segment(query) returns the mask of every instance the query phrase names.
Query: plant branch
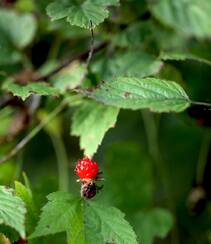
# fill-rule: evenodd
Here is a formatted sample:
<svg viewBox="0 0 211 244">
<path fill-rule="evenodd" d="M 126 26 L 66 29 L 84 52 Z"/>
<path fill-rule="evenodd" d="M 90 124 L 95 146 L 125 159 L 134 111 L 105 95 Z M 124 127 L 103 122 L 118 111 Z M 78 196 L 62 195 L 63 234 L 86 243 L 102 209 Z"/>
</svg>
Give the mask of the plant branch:
<svg viewBox="0 0 211 244">
<path fill-rule="evenodd" d="M 94 47 L 92 51 L 90 50 L 84 52 L 80 54 L 70 58 L 64 61 L 58 66 L 53 70 L 46 75 L 38 77 L 38 78 L 31 80 L 35 82 L 38 81 L 48 81 L 52 76 L 56 74 L 61 70 L 67 66 L 72 62 L 76 60 L 85 60 L 90 56 L 90 52 L 92 56 L 92 54 L 97 52 L 101 50 L 108 45 L 108 42 L 104 42 Z"/>
<path fill-rule="evenodd" d="M 17 154 L 36 134 L 49 122 L 59 113 L 66 107 L 67 103 L 67 101 L 65 100 L 63 100 L 58 107 L 57 107 L 51 112 L 47 118 L 42 121 L 24 138 L 6 155 L 4 156 L 0 159 L 0 164 L 5 163 L 3 162 L 7 161 Z"/>
<path fill-rule="evenodd" d="M 94 34 L 92 22 L 90 19 L 90 24 L 91 38 L 90 50 L 89 51 L 86 63 L 86 67 L 88 68 L 90 62 L 93 55 L 94 49 Z"/>
</svg>

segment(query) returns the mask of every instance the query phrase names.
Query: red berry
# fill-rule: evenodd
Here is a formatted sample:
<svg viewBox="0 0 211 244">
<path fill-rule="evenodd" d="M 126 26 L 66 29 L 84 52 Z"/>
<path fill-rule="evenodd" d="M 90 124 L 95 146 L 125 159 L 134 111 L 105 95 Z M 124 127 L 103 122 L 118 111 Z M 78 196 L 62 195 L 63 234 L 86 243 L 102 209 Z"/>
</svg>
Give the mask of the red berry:
<svg viewBox="0 0 211 244">
<path fill-rule="evenodd" d="M 88 157 L 84 157 L 84 158 L 78 161 L 76 167 L 75 171 L 76 171 L 77 176 L 84 180 L 91 180 L 96 178 L 98 174 L 99 170 L 99 167 L 97 163 L 93 161 L 89 158 Z"/>
</svg>

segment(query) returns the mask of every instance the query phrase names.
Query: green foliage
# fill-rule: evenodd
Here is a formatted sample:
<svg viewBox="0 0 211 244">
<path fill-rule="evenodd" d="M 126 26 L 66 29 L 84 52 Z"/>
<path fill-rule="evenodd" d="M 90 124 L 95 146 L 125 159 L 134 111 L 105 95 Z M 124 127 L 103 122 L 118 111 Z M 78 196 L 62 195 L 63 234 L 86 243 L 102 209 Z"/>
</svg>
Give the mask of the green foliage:
<svg viewBox="0 0 211 244">
<path fill-rule="evenodd" d="M 41 0 L 1 0 L 0 7 L 0 149 L 0 184 L 5 186 L 0 186 L 0 238 L 11 243 L 26 241 L 31 244 L 41 243 L 102 244 L 113 243 L 117 244 L 184 243 L 210 243 L 211 217 L 210 208 L 210 129 L 211 125 L 210 114 L 211 40 L 211 5 L 210 0 Z M 101 177 L 94 179 L 94 183 L 100 188 L 95 197 L 89 201 L 73 194 L 79 195 L 80 184 L 86 184 L 82 181 L 76 182 L 75 162 L 87 155 L 99 163 Z M 23 170 L 29 175 L 30 182 L 24 173 L 25 185 L 20 182 L 20 176 Z M 7 187 L 13 185 L 15 179 L 15 190 Z M 57 191 L 70 189 L 71 193 Z"/>
<path fill-rule="evenodd" d="M 184 90 L 177 84 L 175 82 L 162 80 L 151 78 L 141 79 L 137 78 L 118 77 L 114 81 L 106 82 L 99 87 L 94 92 L 90 93 L 90 96 L 98 101 L 108 105 L 116 106 L 116 107 L 135 110 L 136 109 L 148 108 L 156 112 L 167 112 L 171 111 L 178 112 L 182 111 L 188 107 L 190 103 L 189 99 Z"/>
<path fill-rule="evenodd" d="M 35 34 L 36 28 L 36 21 L 32 14 L 17 14 L 15 11 L 3 9 L 0 9 L 0 30 L 1 34 L 0 43 L 0 65 L 4 65 L 11 64 L 15 63 L 21 60 L 22 56 L 19 49 L 23 48 L 29 44 L 32 40 Z"/>
<path fill-rule="evenodd" d="M 57 74 L 52 78 L 54 85 L 60 92 L 60 93 L 64 93 L 69 90 L 73 89 L 78 86 L 80 86 L 86 74 L 86 68 L 84 64 L 81 64 L 77 62 L 76 62 L 63 69 Z"/>
<path fill-rule="evenodd" d="M 61 192 L 56 192 L 49 195 L 48 198 L 49 202 L 43 208 L 38 225 L 30 238 L 34 238 L 42 236 L 67 231 L 68 243 L 78 243 L 82 244 L 89 243 L 105 243 L 115 241 L 115 243 L 137 243 L 135 234 L 129 224 L 124 218 L 124 215 L 118 210 L 112 207 L 107 207 L 91 202 L 85 202 L 80 198 L 74 197 L 67 193 Z"/>
<path fill-rule="evenodd" d="M 102 78 L 103 80 L 107 80 L 111 78 L 119 76 L 136 77 L 140 77 L 140 78 L 158 73 L 161 68 L 162 64 L 162 62 L 158 60 L 154 57 L 153 56 L 143 52 L 139 52 L 131 51 L 129 52 L 115 55 L 112 59 L 109 57 L 105 59 L 101 59 L 100 62 L 95 63 L 92 68 L 93 72 L 101 72 L 102 74 Z"/>
<path fill-rule="evenodd" d="M 185 52 L 181 53 L 167 52 L 162 52 L 160 55 L 160 59 L 165 60 L 163 61 L 170 60 L 174 60 L 178 61 L 191 60 L 196 61 L 207 64 L 207 65 L 211 65 L 211 61 L 208 60 L 197 56 L 197 55 L 190 54 L 188 53 L 183 53 Z"/>
<path fill-rule="evenodd" d="M 5 91 L 10 92 L 15 96 L 21 97 L 22 100 L 24 100 L 32 94 L 35 93 L 41 95 L 45 95 L 58 96 L 58 91 L 56 88 L 52 87 L 47 83 L 42 82 L 30 83 L 26 85 L 20 85 L 14 82 L 14 81 L 10 79 L 6 81 L 5 81 L 2 87 Z"/>
<path fill-rule="evenodd" d="M 75 4 L 75 2 L 71 0 L 72 1 L 66 0 L 62 0 L 64 1 L 56 1 L 50 4 L 47 8 L 47 12 L 49 16 L 50 16 L 52 20 L 56 20 L 64 18 L 72 25 L 78 26 L 84 28 L 91 28 L 91 22 L 93 27 L 97 26 L 98 25 L 102 22 L 109 16 L 109 11 L 105 8 L 110 5 L 114 5 L 118 3 L 118 0 L 107 1 L 97 0 L 86 0 L 84 1 L 80 4 Z"/>
<path fill-rule="evenodd" d="M 161 0 L 156 4 L 152 4 L 151 8 L 153 13 L 162 23 L 171 27 L 175 29 L 179 32 L 181 32 L 188 36 L 194 36 L 202 38 L 205 37 L 209 37 L 210 35 L 211 22 L 210 18 L 211 6 L 211 1 L 189 0 L 180 0 L 176 1 L 166 0 Z"/>
<path fill-rule="evenodd" d="M 168 233 L 171 229 L 173 225 L 173 218 L 170 212 L 164 209 L 157 209 L 159 208 L 148 211 L 141 212 L 135 216 L 135 221 L 137 224 L 137 232 L 140 237 L 140 238 L 144 244 L 152 244 L 155 237 L 157 237 L 164 238 Z"/>
<path fill-rule="evenodd" d="M 80 145 L 81 149 L 84 149 L 84 154 L 91 156 L 96 152 L 99 145 L 100 145 L 105 133 L 106 133 L 109 128 L 114 127 L 116 122 L 119 110 L 118 108 L 111 107 L 102 105 L 97 103 L 93 101 L 87 101 L 77 110 L 76 110 L 73 116 L 73 121 L 71 129 L 71 134 L 76 136 L 80 136 Z"/>
<path fill-rule="evenodd" d="M 26 219 L 26 226 L 27 230 L 25 230 L 29 233 L 31 233 L 37 220 L 36 217 L 37 213 L 33 198 L 31 190 L 21 183 L 17 181 L 15 181 L 15 192 L 18 197 L 22 199 L 25 204 L 27 210 Z"/>
<path fill-rule="evenodd" d="M 17 231 L 23 239 L 25 236 L 25 217 L 26 211 L 24 202 L 18 197 L 14 195 L 14 191 L 11 189 L 4 186 L 0 186 L 0 200 L 1 198 L 0 207 L 0 223 L 1 225 L 5 225 Z"/>
</svg>

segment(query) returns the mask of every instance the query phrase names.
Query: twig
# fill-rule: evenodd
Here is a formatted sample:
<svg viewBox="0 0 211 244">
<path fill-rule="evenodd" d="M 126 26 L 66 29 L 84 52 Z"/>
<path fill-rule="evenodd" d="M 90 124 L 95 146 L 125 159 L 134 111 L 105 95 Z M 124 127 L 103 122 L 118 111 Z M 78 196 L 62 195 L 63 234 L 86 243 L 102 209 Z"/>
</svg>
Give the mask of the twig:
<svg viewBox="0 0 211 244">
<path fill-rule="evenodd" d="M 35 82 L 38 81 L 47 81 L 54 75 L 67 66 L 72 62 L 76 60 L 85 60 L 89 57 L 90 51 L 91 50 L 88 50 L 74 57 L 72 57 L 68 59 L 63 62 L 57 67 L 46 75 L 38 77 L 38 78 L 31 80 Z M 108 45 L 108 42 L 104 42 L 94 47 L 93 46 L 92 54 L 97 52 L 101 50 Z"/>
<path fill-rule="evenodd" d="M 67 102 L 65 99 L 64 101 L 60 103 L 60 105 L 53 110 L 48 117 L 39 123 L 31 132 L 16 145 L 7 155 L 3 156 L 0 160 L 0 164 L 1 164 L 10 159 L 14 156 L 30 141 L 45 125 L 50 121 L 59 113 L 64 109 L 67 104 Z"/>
<path fill-rule="evenodd" d="M 90 24 L 91 38 L 90 51 L 89 49 L 88 57 L 86 63 L 86 67 L 88 68 L 90 62 L 93 55 L 94 49 L 94 34 L 92 22 L 90 19 Z"/>
</svg>

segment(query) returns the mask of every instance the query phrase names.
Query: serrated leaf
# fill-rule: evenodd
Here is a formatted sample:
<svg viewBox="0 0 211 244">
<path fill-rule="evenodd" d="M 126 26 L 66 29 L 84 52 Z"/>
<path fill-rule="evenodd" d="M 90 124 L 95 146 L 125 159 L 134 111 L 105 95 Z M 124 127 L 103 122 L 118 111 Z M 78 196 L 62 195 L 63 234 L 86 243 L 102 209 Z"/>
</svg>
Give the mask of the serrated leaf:
<svg viewBox="0 0 211 244">
<path fill-rule="evenodd" d="M 67 242 L 70 244 L 101 244 L 114 242 L 117 244 L 125 243 L 126 244 L 137 244 L 136 236 L 132 228 L 126 220 L 124 214 L 119 210 L 115 208 L 102 206 L 100 204 L 84 201 L 83 199 L 71 196 L 69 193 L 61 192 L 56 192 L 48 195 L 48 203 L 43 207 L 39 222 L 34 233 L 30 237 L 30 239 L 51 234 L 67 231 Z"/>
<path fill-rule="evenodd" d="M 86 74 L 87 70 L 85 64 L 82 64 L 78 62 L 73 62 L 68 66 L 63 69 L 56 75 L 52 78 L 52 82 L 53 82 L 55 87 L 61 92 L 59 93 L 64 93 L 68 90 L 72 89 L 80 85 Z"/>
<path fill-rule="evenodd" d="M 137 232 L 140 237 L 141 243 L 148 244 L 152 244 L 155 237 L 164 238 L 169 232 L 173 226 L 173 218 L 171 214 L 168 210 L 156 208 L 151 210 L 138 213 L 135 218 Z"/>
<path fill-rule="evenodd" d="M 10 227 L 18 232 L 22 238 L 25 238 L 25 217 L 26 211 L 24 203 L 20 198 L 14 195 L 14 191 L 12 189 L 4 187 L 5 186 L 0 186 L 0 200 L 1 198 L 0 205 L 0 223 L 1 225 L 5 225 Z"/>
<path fill-rule="evenodd" d="M 22 48 L 29 44 L 32 40 L 35 34 L 36 28 L 36 21 L 33 15 L 31 14 L 18 14 L 12 10 L 4 9 L 0 9 L 0 29 L 1 33 L 5 33 L 11 41 L 13 45 L 19 48 Z"/>
<path fill-rule="evenodd" d="M 186 109 L 190 105 L 190 101 L 187 95 L 181 86 L 176 83 L 172 81 L 162 80 L 154 78 L 147 78 L 143 79 L 135 78 L 119 77 L 112 81 L 103 83 L 99 88 L 92 92 L 88 92 L 88 96 L 98 101 L 108 105 L 115 106 L 121 108 L 137 110 L 138 109 L 143 109 L 147 108 L 153 111 L 158 112 L 167 112 L 171 111 L 176 112 L 180 112 Z"/>
<path fill-rule="evenodd" d="M 33 199 L 32 194 L 30 189 L 29 189 L 21 183 L 17 181 L 15 181 L 15 191 L 16 195 L 22 199 L 25 204 L 27 210 L 26 221 L 27 232 L 30 233 L 34 227 L 36 220 L 36 216 L 37 214 Z"/>
<path fill-rule="evenodd" d="M 1 88 L 8 92 L 10 92 L 15 96 L 21 97 L 22 99 L 23 100 L 24 100 L 32 94 L 35 93 L 41 95 L 49 95 L 56 96 L 60 93 L 58 91 L 55 87 L 51 87 L 48 83 L 42 82 L 33 82 L 26 85 L 20 85 L 14 82 L 12 81 L 14 80 L 6 80 Z"/>
<path fill-rule="evenodd" d="M 112 207 L 106 207 L 97 203 L 93 202 L 89 202 L 88 207 L 86 207 L 85 212 L 86 219 L 92 218 L 92 222 L 97 221 L 98 225 L 98 229 L 100 225 L 100 232 L 103 237 L 104 243 L 127 244 L 134 244 L 138 243 L 136 237 L 135 233 L 129 223 L 125 220 L 125 216 L 119 209 Z"/>
<path fill-rule="evenodd" d="M 165 61 L 168 60 L 183 61 L 187 60 L 191 60 L 200 62 L 204 63 L 208 65 L 211 65 L 211 61 L 197 56 L 192 54 L 186 53 L 182 53 L 166 52 L 162 52 L 160 55 L 160 59 Z"/>
<path fill-rule="evenodd" d="M 133 77 L 135 76 L 140 78 L 158 73 L 162 66 L 162 62 L 156 59 L 156 58 L 149 54 L 143 52 L 133 51 L 129 51 L 129 52 L 122 54 L 118 54 L 111 58 L 110 56 L 108 60 L 106 60 L 102 59 L 94 64 L 92 67 L 93 72 L 97 72 L 101 74 L 101 79 L 106 80 L 107 80 L 114 77 L 122 76 Z"/>
<path fill-rule="evenodd" d="M 109 13 L 106 7 L 110 5 L 115 5 L 119 1 L 114 0 L 109 1 L 106 5 L 106 1 L 98 0 L 86 0 L 80 5 L 71 0 L 70 1 L 64 0 L 62 1 L 56 1 L 48 5 L 47 9 L 47 13 L 51 18 L 52 20 L 56 20 L 64 18 L 72 25 L 78 26 L 80 27 L 89 29 L 91 27 L 90 22 L 91 20 L 93 28 L 99 24 L 104 21 L 104 19 L 108 17 Z"/>
<path fill-rule="evenodd" d="M 77 206 L 81 204 L 80 202 L 81 200 L 80 198 L 74 197 L 68 193 L 64 192 L 54 192 L 56 193 L 52 193 L 46 198 L 48 199 L 48 203 L 43 207 L 39 222 L 35 230 L 30 237 L 31 238 L 35 238 L 41 236 L 63 232 L 69 229 L 71 229 L 72 223 L 74 220 L 76 212 Z"/>
<path fill-rule="evenodd" d="M 119 110 L 118 108 L 111 107 L 105 106 L 94 101 L 85 101 L 75 112 L 73 116 L 73 121 L 71 129 L 71 134 L 76 136 L 80 136 L 80 145 L 81 149 L 84 149 L 84 154 L 91 156 L 95 153 L 103 138 L 108 129 L 114 126 L 116 122 Z"/>
<path fill-rule="evenodd" d="M 211 1 L 191 0 L 179 0 L 175 1 L 169 0 L 161 0 L 151 5 L 151 9 L 154 15 L 165 25 L 167 25 L 184 34 L 189 36 L 206 37 L 210 37 L 211 35 L 210 28 L 211 30 L 211 21 L 210 17 L 211 9 Z"/>
</svg>

